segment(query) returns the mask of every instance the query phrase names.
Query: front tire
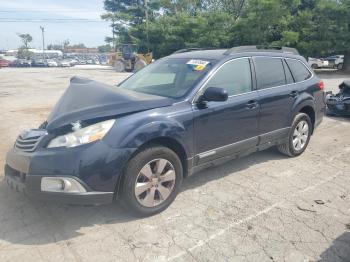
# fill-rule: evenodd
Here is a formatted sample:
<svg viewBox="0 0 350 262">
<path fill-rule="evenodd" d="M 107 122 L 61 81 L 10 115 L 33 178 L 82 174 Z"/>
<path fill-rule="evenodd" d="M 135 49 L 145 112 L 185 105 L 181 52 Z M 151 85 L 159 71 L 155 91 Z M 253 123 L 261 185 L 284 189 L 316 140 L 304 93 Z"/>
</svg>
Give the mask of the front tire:
<svg viewBox="0 0 350 262">
<path fill-rule="evenodd" d="M 300 155 L 304 152 L 308 145 L 312 132 L 313 128 L 312 123 L 310 118 L 307 114 L 303 113 L 298 113 L 295 117 L 291 128 L 289 133 L 288 140 L 283 144 L 277 146 L 277 148 L 281 153 L 291 157 L 295 157 Z"/>
<path fill-rule="evenodd" d="M 121 190 L 122 190 L 122 201 L 124 207 L 139 216 L 150 216 L 165 210 L 175 199 L 181 187 L 183 176 L 182 164 L 177 154 L 168 148 L 161 146 L 154 145 L 146 148 L 134 156 L 128 163 L 125 170 L 125 175 Z"/>
</svg>

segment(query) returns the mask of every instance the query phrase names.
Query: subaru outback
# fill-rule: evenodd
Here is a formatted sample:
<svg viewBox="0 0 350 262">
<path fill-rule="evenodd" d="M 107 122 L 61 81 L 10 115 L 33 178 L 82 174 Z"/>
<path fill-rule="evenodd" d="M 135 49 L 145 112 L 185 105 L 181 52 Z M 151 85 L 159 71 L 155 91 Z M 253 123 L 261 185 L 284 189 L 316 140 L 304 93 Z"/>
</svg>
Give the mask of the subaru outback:
<svg viewBox="0 0 350 262">
<path fill-rule="evenodd" d="M 72 77 L 70 85 L 55 106 L 47 119 L 39 128 L 25 131 L 19 135 L 12 149 L 8 152 L 5 167 L 5 175 L 9 185 L 35 199 L 53 200 L 76 204 L 103 204 L 119 199 L 127 209 L 144 216 L 155 214 L 167 208 L 174 200 L 180 190 L 183 179 L 204 168 L 275 146 L 285 155 L 295 158 L 304 152 L 315 129 L 321 122 L 325 111 L 324 84 L 309 67 L 306 60 L 292 48 L 265 49 L 253 46 L 247 46 L 221 50 L 180 50 L 151 64 L 128 78 L 116 86 L 110 86 L 84 78 Z"/>
</svg>

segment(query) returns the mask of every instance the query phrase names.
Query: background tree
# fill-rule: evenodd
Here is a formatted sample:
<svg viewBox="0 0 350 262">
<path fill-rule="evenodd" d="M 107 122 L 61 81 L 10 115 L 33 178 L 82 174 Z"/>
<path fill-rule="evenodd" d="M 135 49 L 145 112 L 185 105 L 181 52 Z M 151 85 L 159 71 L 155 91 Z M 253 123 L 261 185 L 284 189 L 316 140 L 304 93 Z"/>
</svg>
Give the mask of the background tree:
<svg viewBox="0 0 350 262">
<path fill-rule="evenodd" d="M 19 48 L 17 53 L 16 57 L 20 59 L 31 59 L 32 55 L 33 55 L 32 52 L 28 51 L 28 49 L 23 46 Z"/>
<path fill-rule="evenodd" d="M 104 45 L 98 46 L 98 51 L 101 53 L 106 53 L 111 52 L 111 46 L 108 44 Z"/>
<path fill-rule="evenodd" d="M 49 44 L 47 47 L 48 50 L 63 50 L 63 46 L 60 44 Z"/>
<path fill-rule="evenodd" d="M 66 51 L 70 44 L 70 43 L 69 39 L 67 39 L 63 41 L 63 45 L 61 46 L 63 46 L 63 50 Z"/>
<path fill-rule="evenodd" d="M 132 35 L 129 34 L 129 28 L 136 27 L 140 25 L 145 24 L 146 16 L 146 1 L 147 1 L 147 9 L 148 15 L 150 20 L 153 20 L 157 12 L 161 11 L 161 7 L 158 0 L 120 0 L 104 0 L 104 7 L 107 12 L 101 16 L 104 19 L 111 22 L 113 34 L 117 35 L 118 40 L 115 42 L 122 43 L 133 43 L 135 40 Z"/>
<path fill-rule="evenodd" d="M 27 48 L 27 51 L 29 47 L 29 43 L 32 42 L 33 39 L 31 35 L 29 34 L 23 34 L 17 33 L 17 34 L 20 38 L 26 50 Z"/>
<path fill-rule="evenodd" d="M 112 21 L 113 30 L 116 36 L 115 40 L 120 43 L 137 43 L 142 51 L 149 49 L 153 51 L 156 58 L 169 54 L 176 50 L 187 47 L 206 47 L 225 48 L 239 45 L 294 46 L 306 57 L 310 56 L 317 57 L 326 56 L 334 54 L 346 54 L 345 64 L 344 68 L 350 69 L 350 62 L 348 58 L 350 54 L 350 0 L 200 0 L 148 0 L 149 27 L 148 34 L 150 43 L 147 47 L 147 39 L 145 17 L 145 1 L 109 0 L 105 0 L 105 8 L 107 12 L 102 18 Z"/>
<path fill-rule="evenodd" d="M 341 18 L 344 19 L 344 20 L 342 24 L 344 34 L 341 39 L 341 44 L 342 48 L 339 48 L 345 51 L 343 52 L 345 56 L 343 71 L 344 70 L 349 71 L 350 73 L 350 0 L 343 0 L 342 3 L 344 7 L 343 11 L 345 16 Z"/>
</svg>

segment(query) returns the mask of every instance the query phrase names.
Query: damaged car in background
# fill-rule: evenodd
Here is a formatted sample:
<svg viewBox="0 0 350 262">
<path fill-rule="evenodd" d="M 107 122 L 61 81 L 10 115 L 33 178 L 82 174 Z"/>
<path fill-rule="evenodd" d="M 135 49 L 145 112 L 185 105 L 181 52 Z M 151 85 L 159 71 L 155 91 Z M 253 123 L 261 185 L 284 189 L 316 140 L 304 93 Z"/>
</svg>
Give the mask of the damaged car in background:
<svg viewBox="0 0 350 262">
<path fill-rule="evenodd" d="M 339 91 L 336 95 L 331 92 L 327 92 L 326 100 L 327 108 L 327 114 L 331 115 L 342 116 L 350 116 L 350 78 L 349 80 L 345 80 L 343 83 L 339 85 Z"/>
<path fill-rule="evenodd" d="M 275 146 L 282 153 L 290 157 L 296 157 L 304 152 L 315 129 L 322 121 L 325 109 L 323 81 L 316 76 L 303 57 L 294 48 L 268 49 L 253 46 L 213 50 L 180 50 L 145 67 L 116 86 L 111 86 L 88 79 L 76 77 L 71 79 L 70 85 L 53 109 L 48 118 L 39 128 L 25 131 L 19 135 L 12 149 L 8 152 L 5 167 L 6 180 L 10 186 L 33 198 L 80 204 L 105 204 L 119 198 L 127 209 L 143 216 L 155 214 L 167 208 L 177 196 L 184 178 L 205 168 Z"/>
</svg>

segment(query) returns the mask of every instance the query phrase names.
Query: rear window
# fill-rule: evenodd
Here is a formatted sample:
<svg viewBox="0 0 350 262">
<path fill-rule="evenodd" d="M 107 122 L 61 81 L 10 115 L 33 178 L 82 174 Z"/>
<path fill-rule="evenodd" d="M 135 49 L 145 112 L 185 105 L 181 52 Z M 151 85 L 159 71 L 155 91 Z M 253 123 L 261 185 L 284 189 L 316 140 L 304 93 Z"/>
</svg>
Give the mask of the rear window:
<svg viewBox="0 0 350 262">
<path fill-rule="evenodd" d="M 283 61 L 279 58 L 261 57 L 255 57 L 254 59 L 258 88 L 261 89 L 272 87 L 280 86 L 286 84 L 286 81 L 285 74 L 282 62 Z"/>
<path fill-rule="evenodd" d="M 311 76 L 311 72 L 307 69 L 305 65 L 299 61 L 294 59 L 286 59 L 286 61 L 294 77 L 295 81 L 296 82 L 300 82 L 309 79 Z"/>
</svg>

